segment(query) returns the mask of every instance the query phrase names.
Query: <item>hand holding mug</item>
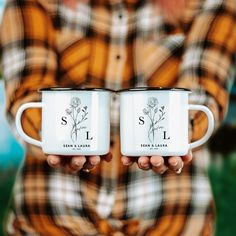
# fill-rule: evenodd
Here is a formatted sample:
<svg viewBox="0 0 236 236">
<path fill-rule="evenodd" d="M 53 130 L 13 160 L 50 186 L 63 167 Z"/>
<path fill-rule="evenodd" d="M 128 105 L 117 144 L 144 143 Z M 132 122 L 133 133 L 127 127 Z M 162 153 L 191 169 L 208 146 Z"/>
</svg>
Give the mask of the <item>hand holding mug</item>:
<svg viewBox="0 0 236 236">
<path fill-rule="evenodd" d="M 50 166 L 55 167 L 63 167 L 70 172 L 75 172 L 83 168 L 86 172 L 90 170 L 102 160 L 110 161 L 111 157 L 111 153 L 109 153 L 110 145 L 110 98 L 111 90 L 96 88 L 89 88 L 85 89 L 79 88 L 47 88 L 39 90 L 42 94 L 42 102 L 35 102 L 23 104 L 19 109 L 16 116 L 16 126 L 19 133 L 24 140 L 29 143 L 40 147 L 47 156 L 47 160 Z M 42 124 L 41 126 L 42 140 L 40 141 L 28 136 L 23 130 L 21 122 L 21 117 L 24 111 L 30 108 L 42 108 Z"/>
<path fill-rule="evenodd" d="M 173 156 L 169 157 L 155 156 L 147 157 L 149 156 L 133 157 L 122 156 L 122 163 L 127 166 L 131 166 L 135 161 L 141 170 L 148 170 L 152 169 L 155 173 L 160 174 L 164 174 L 168 169 L 172 170 L 175 174 L 180 174 L 184 166 L 185 165 L 189 163 L 192 159 L 192 151 L 189 151 L 187 155 L 181 156 Z"/>
<path fill-rule="evenodd" d="M 69 156 L 49 155 L 47 157 L 47 161 L 49 165 L 53 168 L 63 168 L 68 172 L 73 174 L 78 172 L 78 171 L 82 170 L 86 172 L 89 172 L 97 166 L 102 161 L 110 162 L 112 158 L 112 155 L 110 151 L 108 154 L 100 156 Z"/>
<path fill-rule="evenodd" d="M 177 88 L 134 88 L 132 89 L 125 89 L 120 91 L 120 122 L 121 144 L 122 162 L 126 165 L 130 165 L 136 161 L 140 168 L 145 170 L 152 169 L 157 173 L 164 173 L 168 168 L 179 173 L 185 164 L 192 160 L 192 155 L 191 150 L 205 143 L 210 137 L 214 129 L 214 118 L 212 112 L 205 106 L 188 104 L 188 96 L 191 91 L 187 89 Z M 200 139 L 192 143 L 188 143 L 189 137 L 188 132 L 189 116 L 188 114 L 189 110 L 198 110 L 203 112 L 207 115 L 208 121 L 208 128 L 205 135 Z"/>
</svg>

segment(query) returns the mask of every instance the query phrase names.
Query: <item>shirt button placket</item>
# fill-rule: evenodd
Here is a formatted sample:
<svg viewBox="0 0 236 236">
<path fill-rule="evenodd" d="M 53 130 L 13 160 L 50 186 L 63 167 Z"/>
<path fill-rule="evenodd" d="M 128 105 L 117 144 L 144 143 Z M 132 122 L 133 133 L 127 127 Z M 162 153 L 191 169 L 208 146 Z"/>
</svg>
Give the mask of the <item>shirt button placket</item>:
<svg viewBox="0 0 236 236">
<path fill-rule="evenodd" d="M 121 10 L 117 15 L 118 16 L 118 20 L 121 21 L 123 20 L 123 14 Z M 117 61 L 121 59 L 121 55 L 119 54 L 117 54 L 116 57 Z M 121 23 L 122 25 L 122 22 Z"/>
<path fill-rule="evenodd" d="M 111 50 L 109 54 L 110 61 L 108 63 L 107 72 L 106 76 L 113 79 L 109 79 L 107 80 L 112 80 L 112 87 L 114 89 L 120 89 L 120 84 L 121 86 L 124 71 L 126 56 L 126 50 L 125 52 L 126 44 L 126 39 L 128 32 L 128 16 L 123 6 L 120 6 L 119 9 L 115 8 L 114 9 L 111 16 L 112 18 L 111 23 L 112 21 L 111 30 L 111 39 L 110 50 Z M 111 84 L 108 84 L 108 86 L 111 86 Z"/>
</svg>

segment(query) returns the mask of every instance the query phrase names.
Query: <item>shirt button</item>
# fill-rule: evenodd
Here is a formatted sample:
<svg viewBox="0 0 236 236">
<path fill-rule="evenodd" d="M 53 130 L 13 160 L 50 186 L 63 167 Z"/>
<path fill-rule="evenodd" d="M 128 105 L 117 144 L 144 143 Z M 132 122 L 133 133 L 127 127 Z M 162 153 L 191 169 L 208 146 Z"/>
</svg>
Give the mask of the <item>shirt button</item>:
<svg viewBox="0 0 236 236">
<path fill-rule="evenodd" d="M 117 55 L 116 58 L 118 60 L 122 57 L 119 55 Z"/>
<path fill-rule="evenodd" d="M 119 19 L 122 19 L 123 17 L 122 13 L 119 14 Z"/>
</svg>

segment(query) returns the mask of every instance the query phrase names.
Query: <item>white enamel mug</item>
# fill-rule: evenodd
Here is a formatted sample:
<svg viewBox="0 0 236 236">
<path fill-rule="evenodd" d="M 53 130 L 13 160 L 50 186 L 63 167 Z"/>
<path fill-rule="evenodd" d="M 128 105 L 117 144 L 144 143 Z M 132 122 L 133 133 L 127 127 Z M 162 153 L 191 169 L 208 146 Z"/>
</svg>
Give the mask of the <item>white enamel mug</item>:
<svg viewBox="0 0 236 236">
<path fill-rule="evenodd" d="M 41 147 L 44 153 L 48 154 L 67 155 L 103 155 L 109 153 L 110 141 L 110 98 L 111 90 L 96 88 L 89 88 L 85 89 L 75 88 L 45 88 L 39 90 L 42 94 L 42 102 L 35 102 L 23 104 L 19 109 L 16 116 L 16 128 L 23 139 L 29 143 Z M 42 108 L 42 122 L 41 131 L 42 141 L 36 140 L 26 134 L 23 130 L 21 122 L 21 117 L 24 111 L 30 108 Z"/>
<path fill-rule="evenodd" d="M 188 99 L 190 90 L 178 88 L 133 88 L 133 89 L 120 90 L 120 125 L 121 147 L 121 154 L 128 156 L 151 156 L 155 155 L 168 156 L 182 156 L 187 154 L 189 150 L 198 147 L 207 141 L 213 132 L 214 128 L 214 118 L 212 113 L 206 106 L 200 105 L 192 105 L 188 103 Z M 205 135 L 201 139 L 189 144 L 188 128 L 189 122 L 189 110 L 198 110 L 203 112 L 207 115 L 208 121 L 208 128 Z"/>
</svg>

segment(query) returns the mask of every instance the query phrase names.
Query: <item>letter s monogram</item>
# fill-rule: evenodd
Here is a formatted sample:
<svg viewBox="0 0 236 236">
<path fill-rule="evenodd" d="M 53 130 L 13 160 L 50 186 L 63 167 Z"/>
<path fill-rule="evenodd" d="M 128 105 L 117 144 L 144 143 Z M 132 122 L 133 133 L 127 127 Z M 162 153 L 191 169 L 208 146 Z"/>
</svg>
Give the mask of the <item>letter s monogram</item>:
<svg viewBox="0 0 236 236">
<path fill-rule="evenodd" d="M 67 125 L 67 119 L 66 121 L 67 117 L 64 116 L 60 119 L 62 120 L 61 125 Z"/>
<path fill-rule="evenodd" d="M 139 118 L 139 123 L 140 125 L 144 125 L 145 121 L 144 123 L 144 118 L 145 117 L 141 116 Z"/>
</svg>

